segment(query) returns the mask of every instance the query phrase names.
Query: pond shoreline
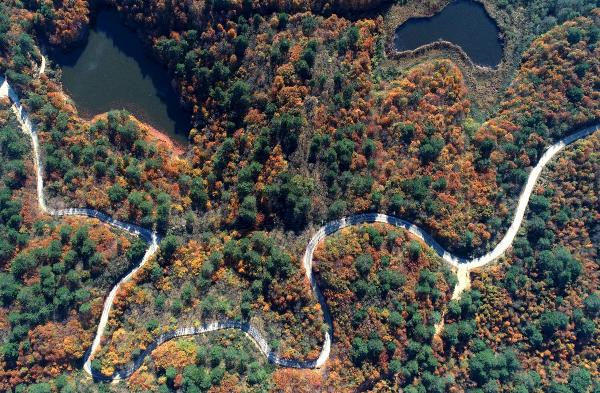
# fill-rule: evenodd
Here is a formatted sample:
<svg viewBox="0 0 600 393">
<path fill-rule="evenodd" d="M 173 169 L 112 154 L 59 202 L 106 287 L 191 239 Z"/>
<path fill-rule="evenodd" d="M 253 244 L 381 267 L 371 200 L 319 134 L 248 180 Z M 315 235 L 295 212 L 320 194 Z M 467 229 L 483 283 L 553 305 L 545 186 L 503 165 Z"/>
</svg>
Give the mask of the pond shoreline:
<svg viewBox="0 0 600 393">
<path fill-rule="evenodd" d="M 398 23 L 393 32 L 392 44 L 393 48 L 398 55 L 409 54 L 435 45 L 439 48 L 440 43 L 449 48 L 458 50 L 462 55 L 468 57 L 470 63 L 485 68 L 498 68 L 504 59 L 505 40 L 501 28 L 482 2 L 471 0 L 456 0 L 445 3 L 440 9 L 430 10 L 429 15 L 409 14 L 403 21 Z M 469 23 L 459 23 L 461 18 L 467 19 Z"/>
<path fill-rule="evenodd" d="M 164 145 L 168 150 L 178 156 L 184 155 L 187 147 L 177 140 L 173 139 L 167 134 L 155 128 L 151 125 L 139 119 L 133 114 L 130 113 L 130 119 L 134 121 L 141 130 L 146 131 L 146 139 L 153 142 Z M 104 112 L 94 116 L 85 122 L 90 124 L 98 120 L 105 120 L 108 112 Z"/>
<path fill-rule="evenodd" d="M 398 52 L 394 44 L 395 32 L 399 25 L 411 18 L 420 17 L 430 17 L 438 13 L 449 4 L 452 0 L 436 0 L 432 3 L 422 3 L 410 2 L 405 5 L 392 5 L 384 16 L 385 55 L 384 62 L 386 67 L 399 70 L 403 73 L 423 62 L 444 59 L 451 59 L 459 68 L 463 75 L 469 91 L 468 96 L 472 103 L 472 109 L 473 117 L 480 120 L 487 118 L 499 103 L 502 97 L 502 92 L 507 88 L 521 60 L 520 43 L 518 37 L 512 34 L 517 26 L 527 26 L 527 21 L 524 13 L 514 13 L 508 20 L 496 4 L 488 0 L 475 0 L 484 7 L 488 15 L 496 21 L 504 47 L 502 60 L 491 72 L 477 67 L 454 47 L 439 45 L 422 48 L 411 54 Z"/>
<path fill-rule="evenodd" d="M 497 71 L 499 67 L 492 67 L 475 63 L 460 45 L 444 40 L 439 40 L 418 47 L 414 49 L 410 50 L 397 51 L 393 54 L 395 58 L 414 58 L 419 57 L 436 50 L 443 50 L 454 51 L 472 68 L 485 73 L 493 73 Z"/>
<path fill-rule="evenodd" d="M 57 49 L 51 54 L 54 62 L 60 70 L 62 75 L 60 79 L 64 91 L 75 104 L 80 117 L 85 120 L 89 121 L 98 115 L 113 110 L 124 109 L 154 130 L 152 134 L 157 135 L 156 139 L 162 140 L 171 145 L 180 147 L 188 145 L 188 134 L 192 126 L 191 115 L 181 103 L 179 95 L 173 87 L 171 78 L 167 70 L 153 57 L 136 32 L 127 27 L 116 10 L 101 8 L 94 16 L 86 40 L 79 42 L 67 51 Z"/>
</svg>

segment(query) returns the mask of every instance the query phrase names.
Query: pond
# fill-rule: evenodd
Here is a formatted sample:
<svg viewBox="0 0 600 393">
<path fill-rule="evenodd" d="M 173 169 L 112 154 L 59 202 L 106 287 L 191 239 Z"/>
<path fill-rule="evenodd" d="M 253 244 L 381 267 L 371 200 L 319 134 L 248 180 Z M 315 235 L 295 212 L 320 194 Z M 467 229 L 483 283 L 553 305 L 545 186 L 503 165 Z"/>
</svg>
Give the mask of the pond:
<svg viewBox="0 0 600 393">
<path fill-rule="evenodd" d="M 425 18 L 411 18 L 396 29 L 394 40 L 396 49 L 400 51 L 411 50 L 439 40 L 445 40 L 460 46 L 474 63 L 493 67 L 498 65 L 502 59 L 503 49 L 498 27 L 495 22 L 487 13 L 482 4 L 471 0 L 458 0 L 451 3 L 440 12 L 431 17 Z"/>
<path fill-rule="evenodd" d="M 124 26 L 121 22 L 118 14 L 114 11 L 102 10 L 98 14 L 90 30 L 88 39 L 82 46 L 66 52 L 56 51 L 50 56 L 62 70 L 62 82 L 66 91 L 74 101 L 81 115 L 86 118 L 114 109 L 125 109 L 153 127 L 180 142 L 185 142 L 190 128 L 190 116 L 179 104 L 179 97 L 171 86 L 167 70 L 150 57 L 150 53 L 142 47 L 142 43 L 135 33 Z"/>
</svg>

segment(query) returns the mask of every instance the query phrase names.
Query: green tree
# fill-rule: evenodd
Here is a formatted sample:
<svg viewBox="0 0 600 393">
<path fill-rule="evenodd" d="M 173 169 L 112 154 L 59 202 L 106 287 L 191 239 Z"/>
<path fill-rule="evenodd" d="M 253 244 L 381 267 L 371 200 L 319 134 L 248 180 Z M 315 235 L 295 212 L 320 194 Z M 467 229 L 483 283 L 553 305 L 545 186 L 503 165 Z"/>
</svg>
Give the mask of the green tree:
<svg viewBox="0 0 600 393">
<path fill-rule="evenodd" d="M 311 75 L 311 69 L 309 65 L 304 59 L 299 59 L 294 65 L 294 69 L 296 73 L 301 78 L 305 80 L 310 79 Z"/>
<path fill-rule="evenodd" d="M 191 305 L 194 296 L 194 292 L 195 292 L 193 287 L 188 281 L 183 287 L 181 295 L 181 299 L 184 304 L 188 306 Z"/>
<path fill-rule="evenodd" d="M 351 48 L 356 49 L 360 38 L 360 33 L 358 28 L 355 24 L 346 31 L 346 35 L 348 40 L 348 44 Z"/>
<path fill-rule="evenodd" d="M 254 385 L 260 385 L 264 386 L 267 382 L 268 375 L 265 369 L 256 362 L 249 363 L 248 370 L 247 379 L 249 384 Z"/>
<path fill-rule="evenodd" d="M 251 103 L 250 92 L 250 86 L 245 82 L 241 80 L 236 80 L 229 89 L 227 94 L 228 98 L 229 107 L 229 111 L 232 115 L 234 120 L 239 123 L 242 120 L 249 108 Z"/>
<path fill-rule="evenodd" d="M 445 145 L 445 141 L 441 138 L 433 137 L 434 138 L 429 138 L 424 141 L 421 145 L 419 149 L 419 153 L 422 163 L 428 163 L 434 161 L 439 155 L 441 151 Z"/>
<path fill-rule="evenodd" d="M 388 321 L 392 327 L 397 327 L 395 328 L 402 326 L 404 322 L 404 320 L 400 313 L 396 311 L 392 311 L 388 317 Z"/>
<path fill-rule="evenodd" d="M 177 369 L 174 367 L 168 367 L 165 371 L 165 377 L 167 378 L 167 382 L 171 387 L 177 375 Z"/>
<path fill-rule="evenodd" d="M 578 319 L 574 314 L 575 324 L 575 332 L 578 339 L 584 342 L 590 341 L 594 336 L 596 329 L 596 324 L 593 320 L 586 318 L 582 315 Z"/>
<path fill-rule="evenodd" d="M 27 390 L 27 393 L 52 393 L 52 389 L 50 384 L 46 383 L 35 383 L 37 384 L 30 385 Z"/>
<path fill-rule="evenodd" d="M 412 239 L 409 245 L 409 254 L 412 259 L 415 260 L 419 258 L 421 251 L 421 247 L 420 243 Z"/>
<path fill-rule="evenodd" d="M 172 235 L 168 235 L 160 242 L 160 254 L 163 260 L 166 261 L 170 260 L 170 259 L 176 250 L 179 246 L 179 242 L 176 236 Z"/>
<path fill-rule="evenodd" d="M 378 273 L 379 283 L 383 292 L 386 293 L 392 290 L 394 291 L 400 288 L 406 281 L 406 277 L 399 272 L 395 270 L 391 269 L 383 269 Z"/>
<path fill-rule="evenodd" d="M 174 299 L 172 303 L 171 304 L 171 310 L 174 315 L 180 315 L 183 309 L 183 305 L 180 299 Z"/>
<path fill-rule="evenodd" d="M 19 355 L 19 347 L 17 343 L 10 342 L 0 345 L 0 352 L 4 360 L 9 368 L 14 368 Z"/>
<path fill-rule="evenodd" d="M 582 30 L 576 27 L 570 27 L 567 31 L 567 37 L 568 41 L 570 44 L 574 44 L 578 43 L 581 40 L 582 36 Z"/>
<path fill-rule="evenodd" d="M 566 286 L 574 282 L 580 275 L 582 268 L 581 263 L 571 255 L 571 253 L 564 247 L 558 247 L 551 251 L 549 250 L 542 251 L 539 256 L 539 269 L 545 276 L 548 283 L 559 289 L 564 290 Z"/>
<path fill-rule="evenodd" d="M 285 172 L 278 176 L 275 183 L 268 186 L 266 190 L 268 195 L 271 208 L 282 220 L 285 226 L 289 229 L 297 230 L 302 228 L 307 224 L 312 204 L 311 195 L 315 187 L 314 182 L 310 179 L 299 175 L 291 176 L 289 173 Z"/>
<path fill-rule="evenodd" d="M 584 301 L 584 308 L 586 315 L 592 318 L 596 317 L 600 315 L 600 297 L 597 292 L 592 294 L 588 295 Z"/>
<path fill-rule="evenodd" d="M 374 263 L 373 258 L 370 254 L 361 254 L 355 259 L 354 264 L 357 271 L 363 276 L 368 276 L 368 275 L 373 264 Z"/>
<path fill-rule="evenodd" d="M 123 201 L 127 196 L 127 191 L 117 183 L 116 183 L 108 189 L 108 196 L 111 202 L 113 203 L 117 203 Z"/>
<path fill-rule="evenodd" d="M 395 375 L 399 373 L 402 367 L 402 363 L 401 361 L 397 359 L 394 359 L 389 362 L 388 368 L 391 374 L 395 376 Z"/>
<path fill-rule="evenodd" d="M 206 191 L 203 183 L 203 179 L 200 177 L 196 177 L 191 180 L 190 197 L 194 209 L 205 209 L 206 205 L 208 201 L 208 195 Z"/>
<path fill-rule="evenodd" d="M 283 151 L 287 154 L 291 154 L 296 150 L 298 143 L 298 139 L 301 129 L 304 124 L 304 119 L 301 115 L 285 112 L 280 115 L 274 116 L 271 122 L 271 136 L 280 142 Z"/>
<path fill-rule="evenodd" d="M 574 393 L 587 393 L 592 384 L 592 378 L 591 373 L 587 370 L 583 368 L 577 368 L 570 369 L 568 385 Z"/>
<path fill-rule="evenodd" d="M 238 59 L 242 59 L 248 46 L 249 42 L 248 37 L 244 35 L 239 35 L 234 39 L 233 43 L 234 47 L 234 51 Z"/>
<path fill-rule="evenodd" d="M 567 385 L 559 383 L 552 381 L 546 391 L 549 393 L 573 393 L 572 391 Z"/>
<path fill-rule="evenodd" d="M 223 171 L 227 167 L 231 155 L 235 150 L 236 146 L 234 138 L 225 138 L 217 150 L 214 157 L 213 164 L 215 170 L 219 173 Z"/>
<path fill-rule="evenodd" d="M 369 353 L 369 349 L 367 343 L 360 337 L 355 337 L 352 342 L 352 346 L 350 352 L 350 357 L 352 361 L 355 365 L 360 366 L 367 357 Z"/>
<path fill-rule="evenodd" d="M 481 386 L 483 386 L 490 382 L 497 380 L 503 382 L 507 380 L 520 366 L 516 359 L 516 355 L 510 350 L 500 354 L 497 354 L 483 344 L 483 349 L 475 353 L 468 361 L 470 377 Z"/>
<path fill-rule="evenodd" d="M 183 375 L 183 383 L 184 391 L 192 393 L 192 392 L 207 391 L 212 385 L 210 377 L 203 368 L 198 367 L 194 365 L 190 365 L 184 368 Z"/>
<path fill-rule="evenodd" d="M 147 245 L 144 240 L 140 239 L 141 238 L 136 238 L 132 243 L 130 248 L 127 250 L 126 254 L 127 260 L 131 263 L 139 262 L 144 255 L 146 251 Z"/>
<path fill-rule="evenodd" d="M 459 343 L 458 332 L 458 325 L 454 323 L 446 323 L 442 332 L 442 336 L 447 344 L 451 346 L 455 346 Z"/>
<path fill-rule="evenodd" d="M 539 348 L 543 342 L 543 337 L 541 332 L 539 328 L 534 324 L 529 323 L 525 328 L 525 333 L 527 336 L 533 348 Z"/>
<path fill-rule="evenodd" d="M 11 264 L 10 268 L 12 275 L 16 278 L 21 278 L 25 273 L 37 265 L 32 254 L 27 252 L 28 253 L 21 253 L 14 258 Z"/>
<path fill-rule="evenodd" d="M 388 209 L 389 213 L 393 215 L 399 216 L 401 215 L 403 210 L 407 205 L 407 204 L 404 198 L 400 194 L 396 193 L 391 196 Z"/>
<path fill-rule="evenodd" d="M 541 314 L 539 323 L 542 333 L 547 337 L 553 336 L 558 330 L 562 330 L 566 329 L 569 320 L 568 316 L 561 312 L 557 311 L 547 311 Z"/>
<path fill-rule="evenodd" d="M 171 207 L 171 200 L 170 196 L 166 193 L 163 192 L 157 195 L 157 203 L 158 203 L 156 215 L 156 221 L 157 229 L 162 232 L 166 232 L 169 224 L 170 213 Z"/>
<path fill-rule="evenodd" d="M 378 361 L 379 357 L 384 351 L 384 345 L 383 343 L 377 334 L 374 334 L 367 342 L 368 355 L 370 359 L 374 362 Z"/>
<path fill-rule="evenodd" d="M 328 219 L 331 220 L 341 218 L 346 210 L 347 206 L 346 202 L 344 200 L 338 199 L 331 204 L 328 210 Z"/>
<path fill-rule="evenodd" d="M 437 287 L 437 278 L 436 274 L 428 269 L 423 269 L 420 271 L 418 284 L 415 290 L 416 293 L 425 296 L 429 295 L 434 301 L 441 296 L 441 293 Z"/>
<path fill-rule="evenodd" d="M 283 12 L 278 14 L 278 28 L 281 29 L 285 29 L 289 20 L 289 16 L 287 13 Z"/>
</svg>

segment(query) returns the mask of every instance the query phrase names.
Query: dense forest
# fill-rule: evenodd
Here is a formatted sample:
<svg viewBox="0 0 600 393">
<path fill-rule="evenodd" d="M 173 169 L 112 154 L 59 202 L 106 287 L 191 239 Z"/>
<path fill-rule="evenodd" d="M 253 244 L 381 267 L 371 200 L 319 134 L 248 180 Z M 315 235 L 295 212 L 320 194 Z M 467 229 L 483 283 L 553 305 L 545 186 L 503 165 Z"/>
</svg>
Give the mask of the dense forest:
<svg viewBox="0 0 600 393">
<path fill-rule="evenodd" d="M 435 325 L 439 323 L 457 279 L 445 263 L 417 240 L 400 231 L 388 227 L 364 226 L 344 231 L 325 240 L 317 253 L 315 270 L 319 277 L 334 318 L 336 346 L 334 352 L 335 361 L 330 367 L 330 376 L 322 382 L 322 389 L 336 391 L 375 387 L 380 390 L 397 388 L 394 383 L 398 375 L 402 375 L 403 385 L 410 385 L 421 374 L 433 383 L 441 383 L 445 378 L 432 375 L 438 364 L 432 347 L 435 334 Z"/>
<path fill-rule="evenodd" d="M 522 229 L 505 257 L 471 274 L 471 287 L 453 300 L 456 272 L 426 244 L 405 230 L 382 224 L 354 225 L 324 239 L 315 250 L 313 270 L 334 323 L 329 361 L 317 371 L 273 366 L 242 332 L 231 330 L 171 340 L 142 356 L 157 336 L 175 329 L 221 319 L 253 324 L 282 358 L 306 361 L 318 358 L 326 336 L 325 312 L 306 279 L 302 256 L 310 238 L 323 223 L 356 213 L 377 212 L 398 216 L 424 228 L 447 250 L 466 258 L 484 254 L 496 245 L 512 221 L 515 202 L 533 166 L 552 142 L 600 119 L 600 10 L 597 1 L 500 1 L 487 5 L 506 27 L 512 13 L 527 16 L 529 25 L 502 33 L 519 43 L 518 60 L 509 85 L 497 90 L 497 105 L 483 115 L 472 112 L 475 98 L 467 86 L 471 71 L 449 59 L 429 59 L 425 53 L 414 67 L 382 71 L 390 60 L 384 19 L 391 8 L 411 11 L 412 1 L 270 1 L 10 0 L 0 4 L 0 74 L 6 76 L 38 129 L 47 201 L 54 208 L 87 207 L 156 232 L 161 238 L 159 251 L 117 292 L 99 350 L 93 355 L 92 370 L 106 377 L 139 360 L 143 365 L 128 379 L 112 385 L 89 377 L 81 370 L 85 353 L 90 348 L 108 291 L 143 257 L 148 244 L 144 240 L 91 218 L 45 216 L 38 207 L 32 147 L 5 98 L 0 100 L 0 390 L 13 393 L 70 392 L 312 392 L 316 391 L 495 392 L 594 392 L 600 390 L 599 348 L 600 300 L 598 285 L 600 136 L 598 132 L 566 148 L 545 168 L 530 200 Z M 70 50 L 85 41 L 90 24 L 101 7 L 114 8 L 168 75 L 191 119 L 188 146 L 177 150 L 131 113 L 118 109 L 84 120 L 62 85 L 60 70 L 50 61 L 43 75 L 39 73 L 43 49 L 58 47 Z M 446 2 L 429 0 L 422 5 L 436 11 Z"/>
<path fill-rule="evenodd" d="M 2 187 L 0 191 L 2 226 L 0 245 L 0 259 L 4 268 L 0 274 L 1 326 L 3 362 L 0 379 L 3 390 L 24 381 L 56 376 L 62 371 L 75 369 L 93 335 L 106 293 L 118 278 L 128 271 L 130 265 L 140 259 L 145 250 L 145 243 L 126 233 L 120 233 L 94 220 L 69 219 L 59 220 L 50 219 L 38 213 L 35 195 L 30 147 L 24 140 L 14 115 L 6 107 L 2 107 L 3 126 L 0 133 L 2 169 Z"/>
</svg>

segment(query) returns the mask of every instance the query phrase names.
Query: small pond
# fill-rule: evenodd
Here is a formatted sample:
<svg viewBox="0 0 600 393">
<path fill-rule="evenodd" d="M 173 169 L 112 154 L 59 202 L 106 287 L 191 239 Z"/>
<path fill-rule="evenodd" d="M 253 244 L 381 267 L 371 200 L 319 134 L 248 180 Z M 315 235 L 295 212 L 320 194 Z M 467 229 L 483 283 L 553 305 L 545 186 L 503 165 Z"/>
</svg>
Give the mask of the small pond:
<svg viewBox="0 0 600 393">
<path fill-rule="evenodd" d="M 157 63 L 143 47 L 137 35 L 122 24 L 118 15 L 115 11 L 102 10 L 97 14 L 86 42 L 81 46 L 67 52 L 57 51 L 50 56 L 62 70 L 62 81 L 66 91 L 75 102 L 80 114 L 87 118 L 114 109 L 126 109 L 140 119 L 180 142 L 186 141 L 190 126 L 190 115 L 180 107 L 178 96 L 171 86 L 167 70 Z"/>
<path fill-rule="evenodd" d="M 400 51 L 412 50 L 424 45 L 440 40 L 445 40 L 460 46 L 475 64 L 496 67 L 502 59 L 503 49 L 498 27 L 495 22 L 487 13 L 482 4 L 471 0 L 457 0 L 451 3 L 438 13 L 429 18 L 411 18 L 397 28 L 395 34 L 394 41 L 396 49 Z"/>
</svg>

